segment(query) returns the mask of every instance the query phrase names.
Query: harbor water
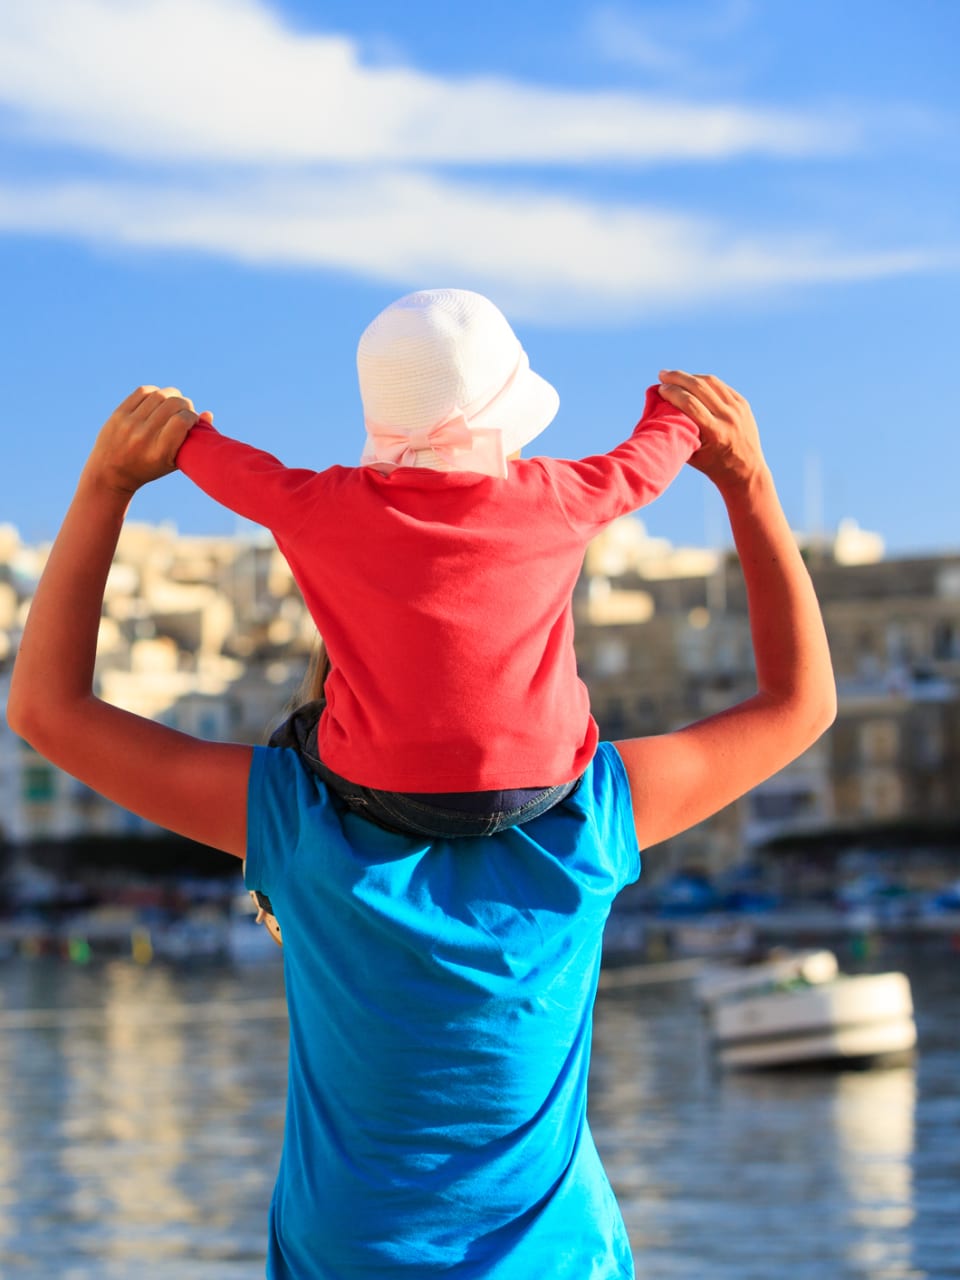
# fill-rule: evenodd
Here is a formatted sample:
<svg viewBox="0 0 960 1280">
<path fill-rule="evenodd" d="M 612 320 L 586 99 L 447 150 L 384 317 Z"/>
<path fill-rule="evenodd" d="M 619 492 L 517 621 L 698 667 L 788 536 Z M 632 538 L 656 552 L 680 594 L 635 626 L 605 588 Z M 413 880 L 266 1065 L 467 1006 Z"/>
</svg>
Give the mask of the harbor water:
<svg viewBox="0 0 960 1280">
<path fill-rule="evenodd" d="M 904 968 L 912 979 L 920 1042 L 916 1064 L 884 1071 L 777 1075 L 719 1075 L 713 1068 L 689 985 L 681 981 L 623 983 L 600 995 L 596 1012 L 590 1119 L 632 1236 L 638 1276 L 650 1280 L 949 1280 L 960 1272 L 960 954 L 943 938 L 922 952 L 894 949 L 870 957 L 870 968 Z M 281 965 L 141 967 L 122 959 L 75 968 L 59 962 L 15 959 L 0 964 L 0 1277 L 81 1280 L 249 1280 L 262 1276 L 266 1213 L 281 1144 L 286 1065 Z"/>
</svg>

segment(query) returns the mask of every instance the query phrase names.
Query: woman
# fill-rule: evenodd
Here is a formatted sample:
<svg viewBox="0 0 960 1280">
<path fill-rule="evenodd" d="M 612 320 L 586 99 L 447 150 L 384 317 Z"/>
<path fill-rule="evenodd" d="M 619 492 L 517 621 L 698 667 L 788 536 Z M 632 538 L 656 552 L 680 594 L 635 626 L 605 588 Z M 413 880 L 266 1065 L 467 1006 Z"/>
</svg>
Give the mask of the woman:
<svg viewBox="0 0 960 1280">
<path fill-rule="evenodd" d="M 672 734 L 601 745 L 575 793 L 544 816 L 495 837 L 444 841 L 385 831 L 345 808 L 301 762 L 296 752 L 202 742 L 106 705 L 91 690 L 103 588 L 129 499 L 139 486 L 168 472 L 196 413 L 175 389 L 140 388 L 114 412 L 98 438 L 37 590 L 17 661 L 8 708 L 10 726 L 54 762 L 114 800 L 154 822 L 247 860 L 247 886 L 268 895 L 283 929 L 290 1030 L 290 1073 L 284 1150 L 271 1210 L 267 1275 L 298 1280 L 442 1276 L 504 1280 L 632 1276 L 629 1243 L 585 1121 L 591 1011 L 599 968 L 601 932 L 613 897 L 640 873 L 638 852 L 702 820 L 798 756 L 829 726 L 836 711 L 831 666 L 817 600 L 777 499 L 749 405 L 721 381 L 675 371 L 661 375 L 661 395 L 696 421 L 703 444 L 690 462 L 715 484 L 726 504 L 747 587 L 758 688 L 753 698 Z"/>
</svg>

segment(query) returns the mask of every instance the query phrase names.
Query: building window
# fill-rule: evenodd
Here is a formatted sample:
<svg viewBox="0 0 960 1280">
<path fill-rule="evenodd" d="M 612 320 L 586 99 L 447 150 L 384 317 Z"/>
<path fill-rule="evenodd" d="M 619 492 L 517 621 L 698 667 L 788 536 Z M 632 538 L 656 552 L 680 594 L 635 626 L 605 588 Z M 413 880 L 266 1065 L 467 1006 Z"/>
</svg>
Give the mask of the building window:
<svg viewBox="0 0 960 1280">
<path fill-rule="evenodd" d="M 861 812 L 863 816 L 873 819 L 887 819 L 899 816 L 903 808 L 903 789 L 899 778 L 890 770 L 872 770 L 861 777 Z"/>
<path fill-rule="evenodd" d="M 933 635 L 933 658 L 942 661 L 948 661 L 960 659 L 960 626 L 950 621 L 941 621 L 934 624 Z"/>
<path fill-rule="evenodd" d="M 30 804 L 41 804 L 50 802 L 54 799 L 56 787 L 55 773 L 51 767 L 44 763 L 39 762 L 26 765 L 23 771 L 23 799 Z"/>
<path fill-rule="evenodd" d="M 600 677 L 613 677 L 623 674 L 627 671 L 629 654 L 627 645 L 621 638 L 609 637 L 599 641 L 595 648 L 593 664 L 594 673 Z"/>
<path fill-rule="evenodd" d="M 626 736 L 629 732 L 625 705 L 623 699 L 619 697 L 611 697 L 606 702 L 597 718 L 602 728 L 602 734 L 605 738 L 613 740 Z"/>
<path fill-rule="evenodd" d="M 887 624 L 885 640 L 888 661 L 893 664 L 909 663 L 913 656 L 909 635 L 906 627 L 900 621 L 893 621 Z"/>
<path fill-rule="evenodd" d="M 911 755 L 916 765 L 922 769 L 936 769 L 942 765 L 945 757 L 946 747 L 943 727 L 937 720 L 927 719 L 916 725 L 912 743 Z"/>
<path fill-rule="evenodd" d="M 860 760 L 867 764 L 891 764 L 897 757 L 899 746 L 899 728 L 895 720 L 888 718 L 880 718 L 864 722 L 860 728 Z"/>
</svg>

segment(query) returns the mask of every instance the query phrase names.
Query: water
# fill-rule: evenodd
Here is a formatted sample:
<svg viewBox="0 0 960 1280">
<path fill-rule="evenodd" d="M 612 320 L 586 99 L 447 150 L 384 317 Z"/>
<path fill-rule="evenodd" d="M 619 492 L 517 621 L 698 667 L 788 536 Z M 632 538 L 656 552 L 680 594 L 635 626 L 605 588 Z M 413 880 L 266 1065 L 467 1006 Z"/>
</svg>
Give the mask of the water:
<svg viewBox="0 0 960 1280">
<path fill-rule="evenodd" d="M 101 1280 L 250 1280 L 262 1276 L 266 1213 L 281 1142 L 286 1060 L 281 973 L 276 964 L 254 969 L 139 969 L 123 961 L 74 970 L 49 963 L 17 961 L 3 964 L 0 1009 L 0 1276 Z M 688 989 L 681 984 L 618 990 L 597 1004 L 591 1120 L 630 1229 L 639 1275 L 647 1280 L 855 1280 L 947 1280 L 960 1274 L 960 1039 L 957 1034 L 960 957 L 943 942 L 932 956 L 883 956 L 873 967 L 906 967 L 913 981 L 921 1045 L 917 1066 L 868 1074 L 719 1077 L 712 1072 Z"/>
<path fill-rule="evenodd" d="M 795 1280 L 942 1280 L 960 1276 L 960 998 L 960 957 L 944 943 L 923 960 L 900 952 L 876 957 L 872 968 L 903 968 L 911 975 L 921 1051 L 914 1066 L 885 1071 L 778 1075 L 714 1074 L 691 1008 L 676 987 L 647 988 L 605 999 L 597 1013 L 591 1118 L 631 1235 L 639 1276 L 652 1280 L 766 1280 L 783 1275 Z"/>
</svg>

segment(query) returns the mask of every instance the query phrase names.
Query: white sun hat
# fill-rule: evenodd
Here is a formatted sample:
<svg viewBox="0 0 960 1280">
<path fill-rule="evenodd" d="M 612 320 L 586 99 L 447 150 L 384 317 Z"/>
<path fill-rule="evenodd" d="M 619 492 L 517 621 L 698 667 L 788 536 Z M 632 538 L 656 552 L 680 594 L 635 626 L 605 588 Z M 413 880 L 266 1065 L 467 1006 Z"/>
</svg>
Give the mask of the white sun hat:
<svg viewBox="0 0 960 1280">
<path fill-rule="evenodd" d="M 554 419 L 560 399 L 553 386 L 531 370 L 526 353 L 502 312 L 484 296 L 467 290 L 441 289 L 412 292 L 389 305 L 372 321 L 359 340 L 357 362 L 367 437 L 360 463 L 388 471 L 399 465 L 479 472 L 504 478 L 507 474 L 507 458 L 535 438 Z"/>
</svg>

